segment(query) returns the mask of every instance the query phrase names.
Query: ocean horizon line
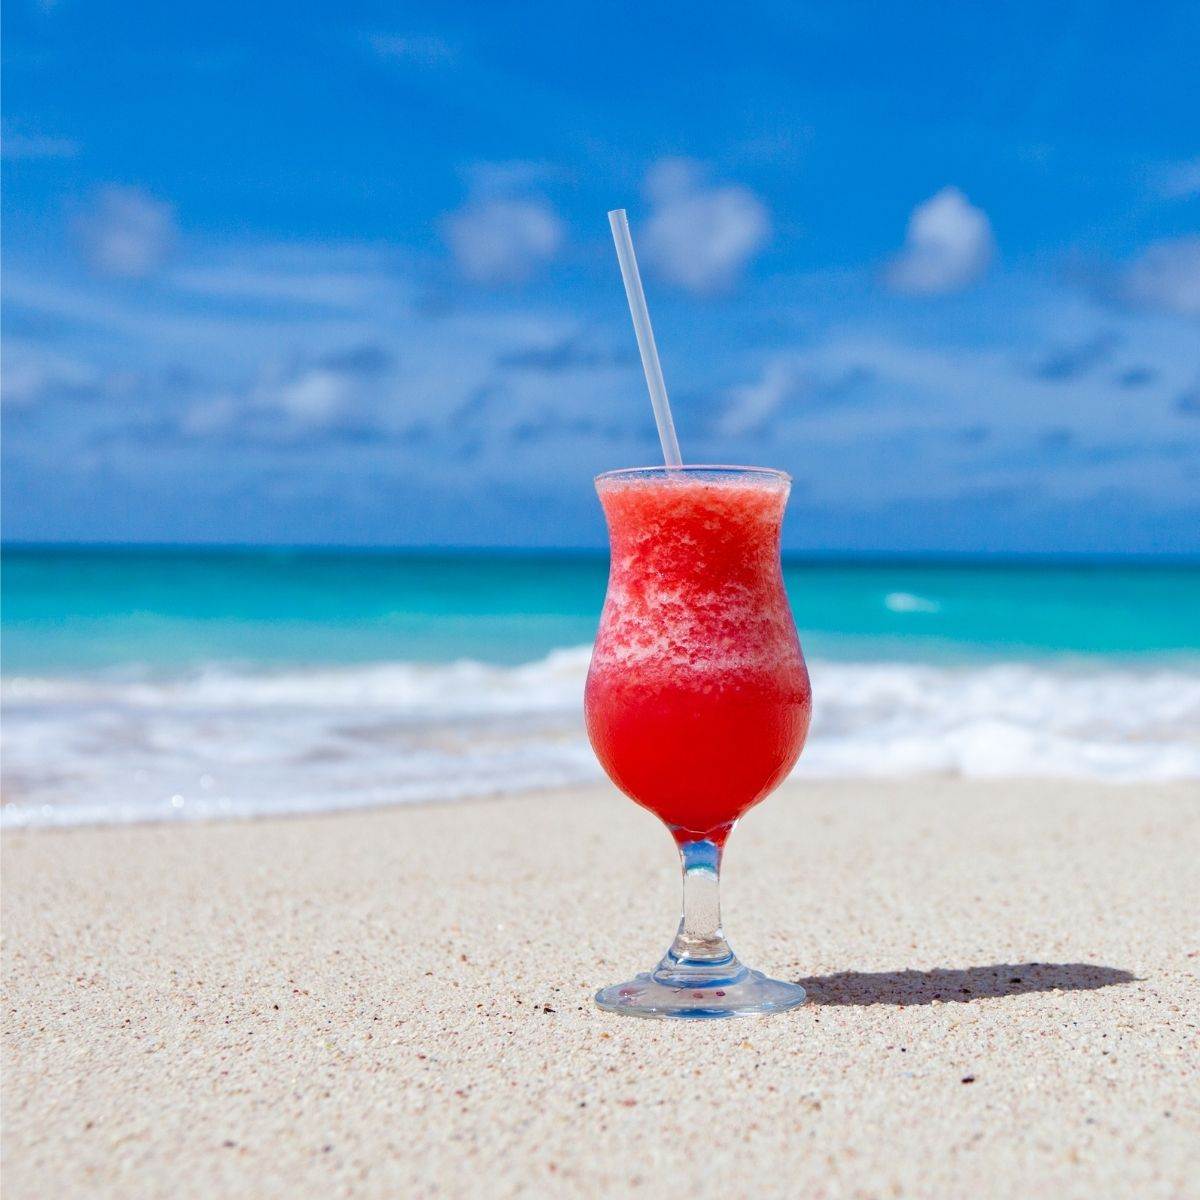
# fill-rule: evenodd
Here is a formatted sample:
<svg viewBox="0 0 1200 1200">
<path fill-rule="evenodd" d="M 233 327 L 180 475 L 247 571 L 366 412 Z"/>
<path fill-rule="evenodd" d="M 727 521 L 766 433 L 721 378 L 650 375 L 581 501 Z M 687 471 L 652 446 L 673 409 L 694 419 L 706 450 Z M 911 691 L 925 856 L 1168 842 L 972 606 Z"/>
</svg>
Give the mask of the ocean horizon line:
<svg viewBox="0 0 1200 1200">
<path fill-rule="evenodd" d="M 301 558 L 331 558 L 597 560 L 608 558 L 607 546 L 547 546 L 476 544 L 443 544 L 212 542 L 41 541 L 0 539 L 0 555 L 76 554 L 85 556 L 156 554 L 198 558 L 245 557 L 277 555 Z M 885 567 L 899 565 L 910 567 L 1119 567 L 1200 570 L 1200 554 L 1160 552 L 1138 553 L 967 551 L 924 550 L 870 551 L 836 548 L 783 550 L 782 559 L 787 566 Z"/>
</svg>

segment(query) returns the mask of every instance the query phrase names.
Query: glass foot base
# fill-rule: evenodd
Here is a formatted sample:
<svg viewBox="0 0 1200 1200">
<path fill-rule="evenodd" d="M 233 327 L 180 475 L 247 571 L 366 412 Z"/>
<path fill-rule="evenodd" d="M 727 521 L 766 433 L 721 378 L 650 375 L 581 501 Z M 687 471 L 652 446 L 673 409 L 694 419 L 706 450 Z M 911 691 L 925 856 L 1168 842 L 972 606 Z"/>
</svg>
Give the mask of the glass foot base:
<svg viewBox="0 0 1200 1200">
<path fill-rule="evenodd" d="M 601 989 L 594 997 L 598 1007 L 606 1011 L 647 1018 L 712 1019 L 745 1016 L 763 1016 L 785 1011 L 803 1004 L 806 998 L 805 990 L 799 985 L 769 978 L 757 971 L 747 969 L 735 961 L 726 977 L 689 982 L 679 978 L 664 978 L 665 973 L 661 968 L 653 973 L 640 974 L 630 981 Z"/>
</svg>

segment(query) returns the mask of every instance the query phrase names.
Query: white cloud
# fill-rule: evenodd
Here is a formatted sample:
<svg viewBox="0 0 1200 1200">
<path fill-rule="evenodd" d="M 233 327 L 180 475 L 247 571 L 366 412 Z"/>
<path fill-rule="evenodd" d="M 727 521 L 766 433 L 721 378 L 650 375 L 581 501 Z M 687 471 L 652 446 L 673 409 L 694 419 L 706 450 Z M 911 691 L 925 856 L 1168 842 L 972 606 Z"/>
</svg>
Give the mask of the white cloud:
<svg viewBox="0 0 1200 1200">
<path fill-rule="evenodd" d="M 147 277 L 162 266 L 175 244 L 178 232 L 172 207 L 137 188 L 109 185 L 100 190 L 91 209 L 76 220 L 75 227 L 85 258 L 93 268 L 103 274 L 133 278 Z"/>
<path fill-rule="evenodd" d="M 670 158 L 655 165 L 646 177 L 645 190 L 653 210 L 638 235 L 639 245 L 647 262 L 671 283 L 697 293 L 709 293 L 730 287 L 768 240 L 771 227 L 769 213 L 762 201 L 750 189 L 737 185 L 711 185 L 705 182 L 703 170 L 694 162 Z"/>
<path fill-rule="evenodd" d="M 909 335 L 848 325 L 801 348 L 747 361 L 743 384 L 725 394 L 727 405 L 708 444 L 719 447 L 730 435 L 746 438 L 747 452 L 795 470 L 805 480 L 807 501 L 855 505 L 868 495 L 923 502 L 962 494 L 964 486 L 1022 489 L 1032 494 L 1084 500 L 1110 487 L 1166 500 L 1187 492 L 1183 425 L 1191 419 L 1177 401 L 1195 382 L 1192 330 L 1147 317 L 1130 316 L 1123 329 L 1158 377 L 1154 391 L 1133 401 L 1112 373 L 1051 381 L 1029 377 L 1010 347 L 986 348 L 918 341 Z M 1047 312 L 1047 331 L 1074 333 L 1070 310 Z"/>
<path fill-rule="evenodd" d="M 367 275 L 351 271 L 329 270 L 290 271 L 269 266 L 205 265 L 172 273 L 172 282 L 184 291 L 221 300 L 292 304 L 336 308 L 353 308 L 371 299 L 373 280 Z"/>
<path fill-rule="evenodd" d="M 731 387 L 726 394 L 726 404 L 714 427 L 720 435 L 733 437 L 762 435 L 797 417 L 810 422 L 820 414 L 856 404 L 867 392 L 876 372 L 869 362 L 845 359 L 810 349 L 777 352 L 768 357 L 757 379 Z"/>
<path fill-rule="evenodd" d="M 198 395 L 180 421 L 181 431 L 194 437 L 226 432 L 236 427 L 268 440 L 287 441 L 300 434 L 341 429 L 367 432 L 377 429 L 384 412 L 385 398 L 395 393 L 395 356 L 392 348 L 377 340 L 333 347 L 314 357 L 311 349 L 262 366 L 248 385 L 222 388 Z"/>
<path fill-rule="evenodd" d="M 96 386 L 100 376 L 95 368 L 79 360 L 24 340 L 6 337 L 4 346 L 2 382 L 0 386 L 0 398 L 5 406 L 18 407 L 32 406 L 46 397 L 68 391 L 82 391 Z"/>
<path fill-rule="evenodd" d="M 167 273 L 155 289 L 125 289 L 116 294 L 107 280 L 58 279 L 43 271 L 7 267 L 4 282 L 5 303 L 77 325 L 89 345 L 103 347 L 103 359 L 117 364 L 130 356 L 155 362 L 194 362 L 206 370 L 218 364 L 227 369 L 245 371 L 259 365 L 265 352 L 303 351 L 359 341 L 369 334 L 373 321 L 400 321 L 410 317 L 412 304 L 401 296 L 389 301 L 382 276 L 378 291 L 383 298 L 372 308 L 333 314 L 286 310 L 267 314 L 247 312 L 244 304 L 232 309 L 217 304 L 200 307 Z"/>
<path fill-rule="evenodd" d="M 1135 306 L 1190 316 L 1200 316 L 1200 236 L 1188 236 L 1154 242 L 1126 269 L 1120 288 L 1122 295 Z"/>
<path fill-rule="evenodd" d="M 767 363 L 760 378 L 754 381 L 736 386 L 730 390 L 728 405 L 717 422 L 717 430 L 721 435 L 734 437 L 761 432 L 787 400 L 803 389 L 803 377 L 798 363 L 788 356 L 777 356 Z"/>
<path fill-rule="evenodd" d="M 178 430 L 187 437 L 203 438 L 237 430 L 286 442 L 297 435 L 328 429 L 335 426 L 360 406 L 362 390 L 352 373 L 324 364 L 319 363 L 281 368 L 277 365 L 264 368 L 250 387 L 243 389 L 232 388 L 199 395 L 180 416 Z"/>
<path fill-rule="evenodd" d="M 1167 199 L 1188 199 L 1200 195 L 1200 157 L 1188 161 L 1171 164 L 1160 169 L 1155 176 L 1155 186 L 1160 195 Z"/>
<path fill-rule="evenodd" d="M 550 203 L 538 199 L 496 197 L 471 202 L 445 220 L 445 236 L 459 271 L 469 280 L 486 285 L 521 283 L 557 256 L 565 240 L 565 227 Z"/>
<path fill-rule="evenodd" d="M 319 427 L 327 424 L 340 415 L 351 394 L 353 384 L 344 374 L 325 368 L 312 368 L 281 384 L 263 397 L 266 402 L 276 407 L 299 425 L 306 427 Z"/>
<path fill-rule="evenodd" d="M 891 264 L 887 274 L 887 282 L 895 291 L 920 295 L 944 294 L 961 290 L 981 277 L 994 257 L 995 245 L 991 225 L 986 213 L 971 204 L 959 189 L 948 186 L 917 206 L 910 216 L 904 246 Z"/>
</svg>

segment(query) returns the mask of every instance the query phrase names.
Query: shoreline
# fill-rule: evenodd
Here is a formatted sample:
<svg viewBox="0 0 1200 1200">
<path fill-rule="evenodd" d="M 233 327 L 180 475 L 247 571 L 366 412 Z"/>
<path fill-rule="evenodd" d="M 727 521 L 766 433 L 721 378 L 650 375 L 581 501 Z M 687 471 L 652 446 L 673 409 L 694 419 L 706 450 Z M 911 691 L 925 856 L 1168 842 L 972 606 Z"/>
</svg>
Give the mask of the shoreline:
<svg viewBox="0 0 1200 1200">
<path fill-rule="evenodd" d="M 678 877 L 669 837 L 650 816 L 606 786 L 527 796 L 281 818 L 4 832 L 5 1196 L 153 1196 L 180 1192 L 272 1196 L 611 1194 L 685 1187 L 702 1194 L 839 1195 L 1186 1195 L 1197 1170 L 1196 1031 L 1195 844 L 1200 808 L 1194 785 L 925 779 L 792 782 L 750 814 L 731 840 L 724 881 L 726 929 L 747 964 L 806 984 L 811 1002 L 791 1015 L 696 1025 L 633 1020 L 597 1012 L 591 992 L 657 960 L 677 921 Z"/>
<path fill-rule="evenodd" d="M 210 668 L 188 676 L 12 677 L 3 688 L 4 752 L 2 827 L 255 816 L 592 786 L 603 778 L 584 730 L 580 703 L 592 651 L 578 645 L 514 667 L 466 660 L 439 664 L 399 661 L 299 670 Z M 793 782 L 802 787 L 862 777 L 1083 780 L 1129 783 L 1200 779 L 1200 670 L 1160 664 L 1155 668 L 1062 661 L 1049 665 L 1014 660 L 971 667 L 886 661 L 853 663 L 811 658 L 809 669 L 816 698 L 813 727 Z"/>
<path fill-rule="evenodd" d="M 0 838 L 27 835 L 98 833 L 109 830 L 152 829 L 179 829 L 250 825 L 275 822 L 313 821 L 414 811 L 437 811 L 526 800 L 551 799 L 564 794 L 587 794 L 613 790 L 602 778 L 451 796 L 443 799 L 424 797 L 404 800 L 356 801 L 340 807 L 321 806 L 220 812 L 209 810 L 184 814 L 159 814 L 151 810 L 120 818 L 53 820 L 31 820 L 11 816 L 9 810 L 37 807 L 0 799 Z M 945 787 L 998 787 L 1052 789 L 1059 785 L 1069 788 L 1094 788 L 1102 792 L 1136 792 L 1144 788 L 1186 792 L 1197 784 L 1191 776 L 1135 779 L 1079 776 L 1025 775 L 970 776 L 949 772 L 913 772 L 908 774 L 817 776 L 790 775 L 778 789 L 804 792 L 812 789 L 839 788 L 866 789 L 898 785 L 904 788 Z M 637 808 L 634 802 L 621 794 L 620 798 Z M 750 811 L 772 801 L 770 796 Z M 56 809 L 58 805 L 41 806 Z"/>
</svg>

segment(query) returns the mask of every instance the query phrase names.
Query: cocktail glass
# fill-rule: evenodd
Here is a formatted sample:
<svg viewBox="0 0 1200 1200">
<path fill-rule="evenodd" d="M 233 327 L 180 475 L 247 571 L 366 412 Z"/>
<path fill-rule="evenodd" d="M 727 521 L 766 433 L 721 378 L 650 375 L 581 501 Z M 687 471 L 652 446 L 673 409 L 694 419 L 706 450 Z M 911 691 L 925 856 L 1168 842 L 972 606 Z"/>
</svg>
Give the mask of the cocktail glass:
<svg viewBox="0 0 1200 1200">
<path fill-rule="evenodd" d="M 590 743 L 616 787 L 664 821 L 678 845 L 683 867 L 683 914 L 675 940 L 655 970 L 597 992 L 596 1002 L 604 1010 L 646 1017 L 714 1018 L 775 1013 L 804 1003 L 805 989 L 746 968 L 731 950 L 721 927 L 718 878 L 724 845 L 737 820 L 777 786 L 795 765 L 805 740 L 811 715 L 811 688 L 780 572 L 780 530 L 791 483 L 786 473 L 757 467 L 685 466 L 616 470 L 595 481 L 610 534 L 611 560 L 607 594 L 586 687 L 585 706 Z"/>
</svg>

